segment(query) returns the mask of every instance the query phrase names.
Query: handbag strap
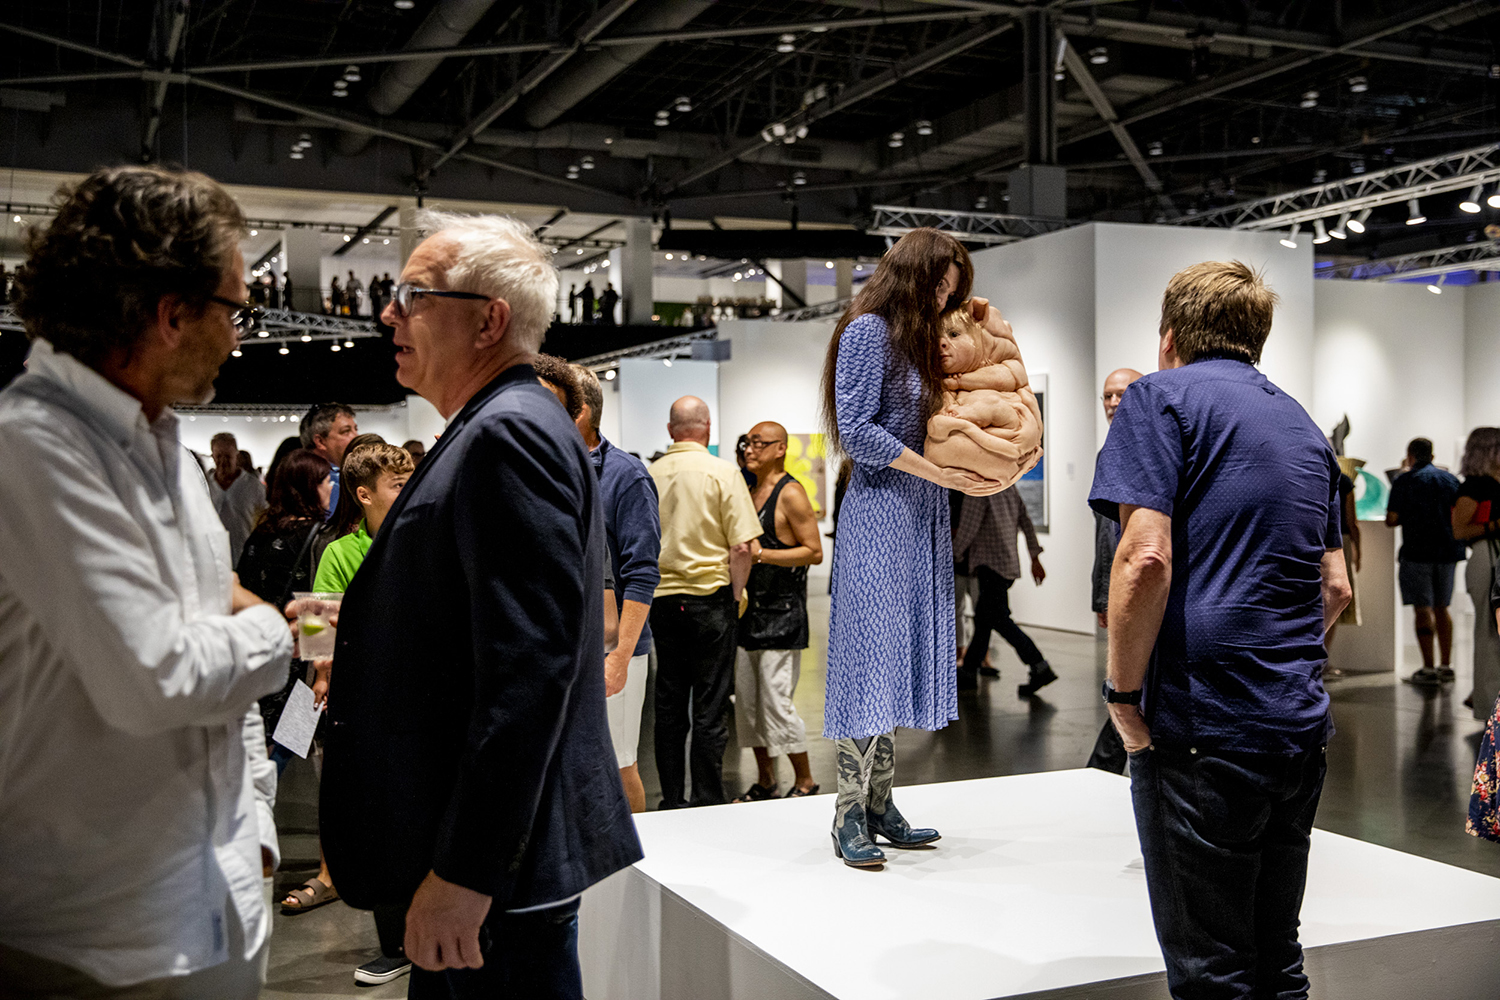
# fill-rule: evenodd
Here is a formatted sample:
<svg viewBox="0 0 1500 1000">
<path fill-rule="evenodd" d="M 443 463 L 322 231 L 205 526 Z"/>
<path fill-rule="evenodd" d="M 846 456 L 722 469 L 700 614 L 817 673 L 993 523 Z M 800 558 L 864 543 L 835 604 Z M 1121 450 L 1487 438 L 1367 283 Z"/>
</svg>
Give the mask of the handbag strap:
<svg viewBox="0 0 1500 1000">
<path fill-rule="evenodd" d="M 277 606 L 278 613 L 285 608 L 291 597 L 298 565 L 300 565 L 302 559 L 308 552 L 316 536 L 322 527 L 322 524 L 315 521 L 305 538 L 292 564 L 292 568 Z"/>
</svg>

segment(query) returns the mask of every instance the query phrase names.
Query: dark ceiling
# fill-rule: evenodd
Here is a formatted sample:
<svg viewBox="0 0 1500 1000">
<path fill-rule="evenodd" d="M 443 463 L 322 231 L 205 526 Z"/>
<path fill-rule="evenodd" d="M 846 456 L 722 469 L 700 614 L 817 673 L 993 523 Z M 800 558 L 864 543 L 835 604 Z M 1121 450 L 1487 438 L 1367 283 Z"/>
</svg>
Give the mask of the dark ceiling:
<svg viewBox="0 0 1500 1000">
<path fill-rule="evenodd" d="M 549 204 L 607 213 L 786 219 L 863 225 L 875 203 L 1004 211 L 1007 172 L 1025 159 L 1023 18 L 1041 8 L 1080 56 L 1161 184 L 1158 195 L 1130 162 L 1073 71 L 1056 84 L 1057 162 L 1069 168 L 1068 216 L 1151 222 L 1166 198 L 1180 211 L 1212 207 L 1494 141 L 1500 65 L 1500 1 L 1307 0 L 1062 0 L 1036 4 L 957 0 L 533 0 L 419 0 L 407 11 L 387 0 L 13 0 L 0 9 L 0 153 L 15 167 L 78 171 L 108 161 L 151 159 L 186 163 L 234 183 Z M 1457 194 L 1428 210 L 1433 226 L 1407 233 L 1393 210 L 1377 213 L 1368 238 L 1399 250 L 1448 243 L 1487 221 L 1456 212 Z M 424 59 L 378 60 L 411 47 L 443 50 Z M 304 157 L 291 159 L 291 146 L 305 132 L 313 140 Z M 337 87 L 352 64 L 360 79 Z"/>
</svg>

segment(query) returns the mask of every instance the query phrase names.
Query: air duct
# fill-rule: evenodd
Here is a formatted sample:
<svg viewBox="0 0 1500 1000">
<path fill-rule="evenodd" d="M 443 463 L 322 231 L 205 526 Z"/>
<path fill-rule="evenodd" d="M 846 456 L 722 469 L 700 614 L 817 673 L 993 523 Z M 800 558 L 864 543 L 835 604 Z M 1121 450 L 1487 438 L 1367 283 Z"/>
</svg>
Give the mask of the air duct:
<svg viewBox="0 0 1500 1000">
<path fill-rule="evenodd" d="M 458 45 L 493 6 L 496 0 L 440 0 L 404 46 L 403 51 L 446 48 Z M 443 57 L 435 56 L 430 58 L 392 63 L 381 74 L 368 96 L 368 105 L 376 114 L 385 117 L 395 114 L 443 62 Z M 368 145 L 372 137 L 362 133 L 342 133 L 337 148 L 343 155 L 356 155 Z"/>
<path fill-rule="evenodd" d="M 658 42 L 644 42 L 638 45 L 613 46 L 579 54 L 549 78 L 546 85 L 533 92 L 523 104 L 522 114 L 529 127 L 540 128 L 548 126 L 657 47 Z M 625 35 L 672 31 L 682 28 L 711 6 L 710 0 L 646 0 L 621 17 L 612 27 L 610 34 Z"/>
</svg>

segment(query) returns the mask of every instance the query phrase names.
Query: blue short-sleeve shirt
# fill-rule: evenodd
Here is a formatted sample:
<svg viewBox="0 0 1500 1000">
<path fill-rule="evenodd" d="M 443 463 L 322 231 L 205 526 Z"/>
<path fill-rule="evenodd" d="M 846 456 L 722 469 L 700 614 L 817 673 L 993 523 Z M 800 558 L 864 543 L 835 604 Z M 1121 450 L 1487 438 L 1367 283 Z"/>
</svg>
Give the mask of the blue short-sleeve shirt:
<svg viewBox="0 0 1500 1000">
<path fill-rule="evenodd" d="M 1459 481 L 1454 475 L 1429 463 L 1409 471 L 1393 481 L 1387 510 L 1397 513 L 1403 541 L 1398 558 L 1404 562 L 1431 563 L 1457 563 L 1468 556 L 1464 546 L 1456 542 L 1452 533 L 1451 512 L 1460 490 Z"/>
<path fill-rule="evenodd" d="M 1102 515 L 1118 521 L 1120 504 L 1147 507 L 1172 517 L 1173 569 L 1168 605 L 1148 671 L 1143 709 L 1154 740 L 1224 751 L 1292 754 L 1326 741 L 1333 730 L 1321 674 L 1326 663 L 1320 566 L 1325 551 L 1342 548 L 1337 487 L 1340 471 L 1331 448 L 1303 408 L 1247 362 L 1214 358 L 1144 376 L 1124 396 L 1097 464 L 1089 503 Z"/>
</svg>

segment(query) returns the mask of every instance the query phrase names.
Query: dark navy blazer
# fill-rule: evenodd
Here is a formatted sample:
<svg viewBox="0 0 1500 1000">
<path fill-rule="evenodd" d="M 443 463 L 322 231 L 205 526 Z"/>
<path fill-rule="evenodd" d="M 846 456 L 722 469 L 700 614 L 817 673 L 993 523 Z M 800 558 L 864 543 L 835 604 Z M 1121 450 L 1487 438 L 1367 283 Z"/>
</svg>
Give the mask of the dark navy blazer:
<svg viewBox="0 0 1500 1000">
<path fill-rule="evenodd" d="M 429 869 L 447 880 L 492 896 L 498 909 L 518 909 L 566 899 L 643 856 L 620 782 L 607 725 L 603 671 L 603 531 L 598 480 L 580 434 L 530 366 L 517 365 L 500 374 L 461 409 L 401 493 L 344 596 L 338 633 L 321 795 L 322 843 L 341 895 L 355 907 L 406 903 Z"/>
</svg>

